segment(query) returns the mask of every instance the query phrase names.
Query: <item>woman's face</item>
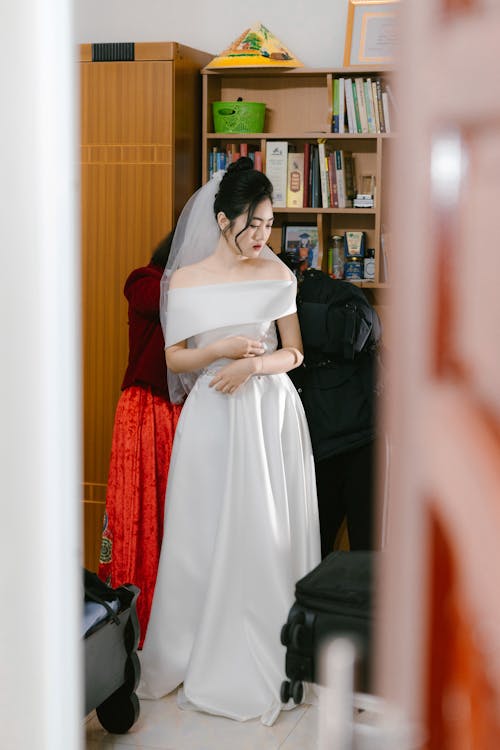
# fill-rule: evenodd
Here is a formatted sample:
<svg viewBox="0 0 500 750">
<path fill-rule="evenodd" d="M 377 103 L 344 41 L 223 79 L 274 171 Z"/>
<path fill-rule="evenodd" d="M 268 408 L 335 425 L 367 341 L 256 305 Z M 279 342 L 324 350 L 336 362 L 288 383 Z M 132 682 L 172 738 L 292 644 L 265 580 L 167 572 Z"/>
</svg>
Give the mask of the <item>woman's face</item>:
<svg viewBox="0 0 500 750">
<path fill-rule="evenodd" d="M 268 199 L 264 199 L 256 208 L 252 220 L 245 230 L 248 215 L 246 213 L 236 218 L 232 228 L 227 238 L 231 245 L 234 244 L 239 253 L 249 258 L 253 258 L 257 257 L 268 240 L 270 235 L 274 217 L 273 218 L 272 202 Z"/>
</svg>

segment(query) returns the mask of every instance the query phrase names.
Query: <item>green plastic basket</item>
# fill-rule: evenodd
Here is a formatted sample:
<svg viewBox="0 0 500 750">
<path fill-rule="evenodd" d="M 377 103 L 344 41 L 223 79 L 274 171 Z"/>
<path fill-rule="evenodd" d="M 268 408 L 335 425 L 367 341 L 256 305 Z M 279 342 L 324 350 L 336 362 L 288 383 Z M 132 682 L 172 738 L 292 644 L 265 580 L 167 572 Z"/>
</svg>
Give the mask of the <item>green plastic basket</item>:
<svg viewBox="0 0 500 750">
<path fill-rule="evenodd" d="M 212 103 L 213 110 L 214 128 L 215 132 L 222 133 L 256 133 L 263 132 L 264 128 L 265 111 L 266 107 L 265 103 L 238 101 L 221 101 Z"/>
</svg>

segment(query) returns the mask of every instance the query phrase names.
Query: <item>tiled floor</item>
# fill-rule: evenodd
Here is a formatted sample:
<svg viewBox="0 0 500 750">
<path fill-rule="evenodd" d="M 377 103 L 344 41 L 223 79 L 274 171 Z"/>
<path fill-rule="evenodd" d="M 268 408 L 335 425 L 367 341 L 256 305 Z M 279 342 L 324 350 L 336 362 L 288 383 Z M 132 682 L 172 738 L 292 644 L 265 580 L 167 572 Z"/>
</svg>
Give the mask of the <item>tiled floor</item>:
<svg viewBox="0 0 500 750">
<path fill-rule="evenodd" d="M 174 693 L 158 701 L 141 701 L 141 711 L 139 719 L 132 729 L 125 735 L 110 735 L 101 726 L 94 712 L 86 720 L 86 750 L 130 750 L 134 748 L 146 750 L 317 750 L 318 722 L 318 706 L 299 706 L 290 711 L 283 711 L 272 727 L 263 726 L 258 720 L 241 722 L 191 711 L 182 711 L 177 707 Z"/>
</svg>

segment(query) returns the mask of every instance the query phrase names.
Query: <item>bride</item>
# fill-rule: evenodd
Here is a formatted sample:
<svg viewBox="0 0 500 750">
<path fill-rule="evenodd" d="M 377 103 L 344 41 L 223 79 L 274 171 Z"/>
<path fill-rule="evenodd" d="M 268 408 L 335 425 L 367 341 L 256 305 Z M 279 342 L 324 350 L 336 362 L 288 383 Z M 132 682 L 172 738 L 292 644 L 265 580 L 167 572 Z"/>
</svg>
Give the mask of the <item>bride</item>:
<svg viewBox="0 0 500 750">
<path fill-rule="evenodd" d="M 250 159 L 242 157 L 225 172 L 219 172 L 191 198 L 180 217 L 164 277 L 161 306 L 171 398 L 181 402 L 188 392 L 175 435 L 166 496 L 164 537 L 149 626 L 141 656 L 140 698 L 159 698 L 179 686 L 178 705 L 241 720 L 259 717 L 264 724 L 273 724 L 281 709 L 280 685 L 284 677 L 285 648 L 280 644 L 280 632 L 294 599 L 294 584 L 320 561 L 319 532 L 313 457 L 306 420 L 299 397 L 286 373 L 302 363 L 302 345 L 295 304 L 296 278 L 266 245 L 273 224 L 272 185 L 264 174 L 254 169 Z"/>
</svg>

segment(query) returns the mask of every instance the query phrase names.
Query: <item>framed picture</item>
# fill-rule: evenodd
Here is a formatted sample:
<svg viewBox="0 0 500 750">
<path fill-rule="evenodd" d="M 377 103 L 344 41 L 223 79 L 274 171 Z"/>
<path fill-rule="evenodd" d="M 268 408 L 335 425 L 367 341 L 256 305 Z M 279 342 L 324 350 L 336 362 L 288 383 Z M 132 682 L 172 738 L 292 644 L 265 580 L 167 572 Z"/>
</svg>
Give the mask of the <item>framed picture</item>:
<svg viewBox="0 0 500 750">
<path fill-rule="evenodd" d="M 321 269 L 321 259 L 319 250 L 318 229 L 316 224 L 305 224 L 300 225 L 290 224 L 284 224 L 282 232 L 282 251 L 287 257 L 289 263 L 296 273 L 301 273 L 310 268 Z"/>
<path fill-rule="evenodd" d="M 395 62 L 398 38 L 398 22 L 399 0 L 348 0 L 348 10 L 344 57 L 344 65 L 390 64 Z"/>
</svg>

